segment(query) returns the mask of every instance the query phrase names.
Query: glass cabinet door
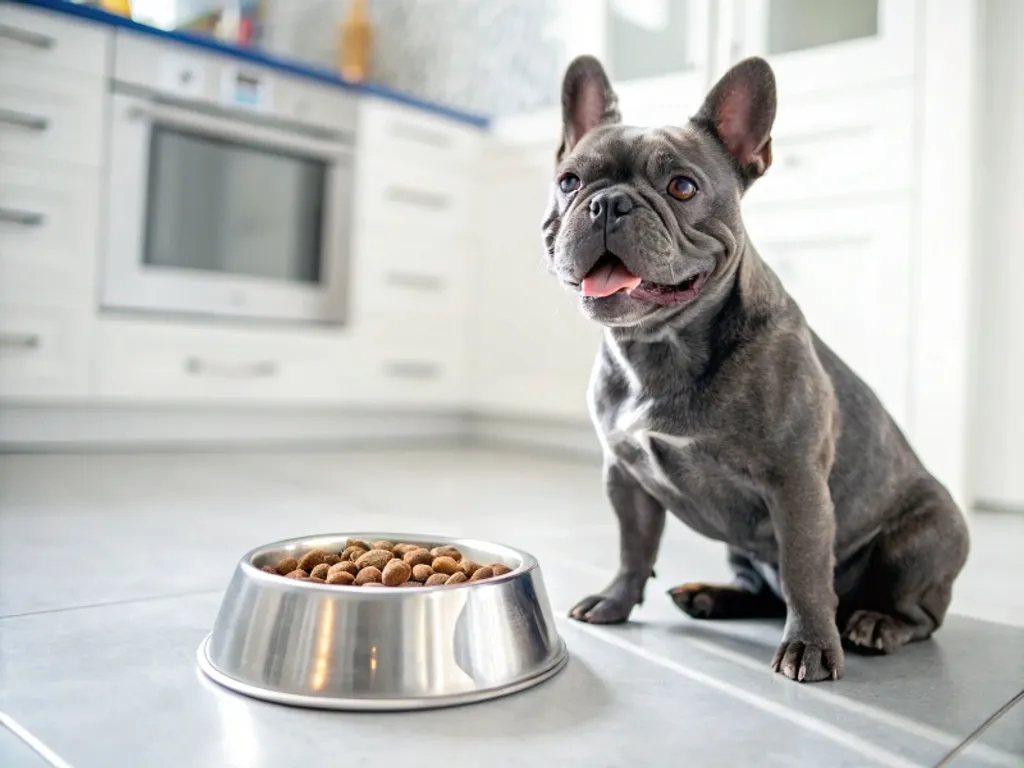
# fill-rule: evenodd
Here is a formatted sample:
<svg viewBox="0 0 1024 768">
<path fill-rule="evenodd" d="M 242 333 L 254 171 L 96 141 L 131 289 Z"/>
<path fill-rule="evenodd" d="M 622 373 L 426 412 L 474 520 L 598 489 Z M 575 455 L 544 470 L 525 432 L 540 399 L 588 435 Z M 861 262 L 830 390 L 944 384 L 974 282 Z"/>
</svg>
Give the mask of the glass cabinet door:
<svg viewBox="0 0 1024 768">
<path fill-rule="evenodd" d="M 875 37 L 879 34 L 879 0 L 765 0 L 763 14 L 764 54 L 775 55 L 853 40 Z"/>
<path fill-rule="evenodd" d="M 700 0 L 607 0 L 603 5 L 605 48 L 604 60 L 614 81 L 622 82 L 685 73 L 702 67 L 707 48 L 708 33 L 703 4 Z"/>
</svg>

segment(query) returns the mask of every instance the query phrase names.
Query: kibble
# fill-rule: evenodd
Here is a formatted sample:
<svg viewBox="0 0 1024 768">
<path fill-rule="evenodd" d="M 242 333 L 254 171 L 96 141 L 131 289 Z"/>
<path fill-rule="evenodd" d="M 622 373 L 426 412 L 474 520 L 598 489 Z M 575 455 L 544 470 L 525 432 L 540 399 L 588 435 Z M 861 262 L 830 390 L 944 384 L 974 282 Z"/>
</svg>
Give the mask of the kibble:
<svg viewBox="0 0 1024 768">
<path fill-rule="evenodd" d="M 381 570 L 393 559 L 393 553 L 387 550 L 371 550 L 358 558 L 355 562 L 360 571 L 364 568 L 371 566 Z"/>
<path fill-rule="evenodd" d="M 298 569 L 298 561 L 293 557 L 287 557 L 280 561 L 277 567 L 278 574 L 282 575 L 286 575 L 294 570 Z"/>
<path fill-rule="evenodd" d="M 428 550 L 424 548 L 418 548 L 411 551 L 407 551 L 403 557 L 403 561 L 414 567 L 421 564 L 430 565 L 434 558 Z"/>
<path fill-rule="evenodd" d="M 330 567 L 325 561 L 313 567 L 309 574 L 311 578 L 313 578 L 325 580 L 329 572 Z"/>
<path fill-rule="evenodd" d="M 438 557 L 447 556 L 458 562 L 462 559 L 462 554 L 454 547 L 449 545 L 446 545 L 433 548 L 430 553 L 436 558 Z"/>
<path fill-rule="evenodd" d="M 432 576 L 434 572 L 430 565 L 424 564 L 418 564 L 412 567 L 412 578 L 418 582 L 424 582 Z"/>
<path fill-rule="evenodd" d="M 443 545 L 431 548 L 415 544 L 399 542 L 377 541 L 370 544 L 362 540 L 349 539 L 342 553 L 313 549 L 301 554 L 300 558 L 284 557 L 275 565 L 263 565 L 262 571 L 298 581 L 344 586 L 396 588 L 449 585 L 482 581 L 509 573 L 513 569 L 499 562 L 485 565 L 466 557 L 453 545 Z"/>
<path fill-rule="evenodd" d="M 363 554 L 368 551 L 368 548 L 357 546 L 350 546 L 352 545 L 346 547 L 342 554 L 342 560 L 346 560 L 354 562 Z"/>
<path fill-rule="evenodd" d="M 412 572 L 412 568 L 402 560 L 396 558 L 389 561 L 385 566 L 382 573 L 382 582 L 388 586 L 398 586 L 404 583 L 410 579 Z"/>
<path fill-rule="evenodd" d="M 358 573 L 359 569 L 355 563 L 350 561 L 343 561 L 329 567 L 329 574 L 340 572 L 345 572 L 354 577 Z"/>
<path fill-rule="evenodd" d="M 452 575 L 458 571 L 458 563 L 448 555 L 435 557 L 431 565 L 435 572 Z"/>
<path fill-rule="evenodd" d="M 470 581 L 480 581 L 493 577 L 493 569 L 489 566 L 484 566 L 475 570 L 469 578 Z"/>
<path fill-rule="evenodd" d="M 311 572 L 313 568 L 323 563 L 327 553 L 321 550 L 315 549 L 308 552 L 299 559 L 298 568 L 307 571 L 307 573 Z"/>
<path fill-rule="evenodd" d="M 357 586 L 363 586 L 372 582 L 381 582 L 382 578 L 382 572 L 376 567 L 370 565 L 360 569 L 359 574 L 355 577 L 354 584 Z"/>
</svg>

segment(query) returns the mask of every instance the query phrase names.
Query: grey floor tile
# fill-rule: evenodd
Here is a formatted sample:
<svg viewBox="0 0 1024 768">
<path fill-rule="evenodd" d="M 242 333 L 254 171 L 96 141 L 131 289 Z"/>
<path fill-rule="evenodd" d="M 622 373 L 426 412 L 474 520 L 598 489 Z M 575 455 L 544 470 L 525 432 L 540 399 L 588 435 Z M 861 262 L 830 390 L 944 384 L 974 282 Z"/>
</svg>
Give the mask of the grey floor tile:
<svg viewBox="0 0 1024 768">
<path fill-rule="evenodd" d="M 315 712 L 262 703 L 227 692 L 206 680 L 195 668 L 195 650 L 213 618 L 219 600 L 212 595 L 191 597 L 41 614 L 0 620 L 6 668 L 0 691 L 11 712 L 77 768 L 141 765 L 151 766 L 212 765 L 272 766 L 307 763 L 331 754 L 359 764 L 379 758 L 383 743 L 391 760 L 411 764 L 430 754 L 468 764 L 519 767 L 526 755 L 543 765 L 623 767 L 639 760 L 705 766 L 910 766 L 926 764 L 911 753 L 847 731 L 829 720 L 788 706 L 783 699 L 743 691 L 729 681 L 728 662 L 695 652 L 686 661 L 702 675 L 697 679 L 622 649 L 567 621 L 561 628 L 573 654 L 566 671 L 534 690 L 485 704 L 434 712 L 379 715 Z"/>
<path fill-rule="evenodd" d="M 4 768 L 49 768 L 49 764 L 21 739 L 0 722 L 0 765 Z"/>
</svg>

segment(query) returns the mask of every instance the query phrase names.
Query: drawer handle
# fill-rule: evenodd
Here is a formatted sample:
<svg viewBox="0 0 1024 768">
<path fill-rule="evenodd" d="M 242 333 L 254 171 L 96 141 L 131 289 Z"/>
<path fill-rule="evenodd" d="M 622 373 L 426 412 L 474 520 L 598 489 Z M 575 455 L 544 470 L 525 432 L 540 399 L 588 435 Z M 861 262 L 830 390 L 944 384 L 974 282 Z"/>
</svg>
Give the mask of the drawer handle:
<svg viewBox="0 0 1024 768">
<path fill-rule="evenodd" d="M 41 226 L 45 220 L 44 214 L 28 211 L 0 207 L 0 222 L 10 223 L 30 227 Z"/>
<path fill-rule="evenodd" d="M 443 133 L 400 122 L 393 122 L 390 129 L 391 136 L 439 148 L 449 148 L 452 143 L 451 137 Z"/>
<path fill-rule="evenodd" d="M 404 187 L 390 187 L 385 192 L 385 198 L 392 202 L 414 205 L 435 210 L 442 210 L 448 207 L 449 201 L 447 197 Z"/>
<path fill-rule="evenodd" d="M 52 49 L 56 44 L 56 39 L 52 37 L 35 32 L 4 24 L 0 24 L 0 38 L 6 39 L 40 49 Z"/>
<path fill-rule="evenodd" d="M 439 277 L 432 275 L 420 273 L 404 272 L 389 272 L 386 276 L 386 282 L 390 285 L 403 288 L 410 288 L 425 291 L 440 291 L 443 285 L 443 281 Z"/>
<path fill-rule="evenodd" d="M 46 131 L 49 126 L 50 121 L 45 117 L 33 115 L 12 110 L 0 108 L 0 123 L 2 123 L 29 130 L 39 132 Z"/>
<path fill-rule="evenodd" d="M 384 370 L 385 374 L 394 378 L 417 379 L 421 380 L 437 378 L 440 374 L 440 369 L 438 365 L 432 363 L 409 361 L 394 361 L 385 363 Z"/>
<path fill-rule="evenodd" d="M 275 376 L 278 370 L 277 365 L 271 361 L 261 361 L 245 364 L 213 363 L 197 357 L 188 357 L 185 362 L 185 371 L 192 375 L 211 375 L 226 378 L 267 378 Z"/>
<path fill-rule="evenodd" d="M 0 348 L 5 349 L 38 349 L 41 345 L 41 338 L 38 334 L 24 333 L 0 333 Z"/>
</svg>

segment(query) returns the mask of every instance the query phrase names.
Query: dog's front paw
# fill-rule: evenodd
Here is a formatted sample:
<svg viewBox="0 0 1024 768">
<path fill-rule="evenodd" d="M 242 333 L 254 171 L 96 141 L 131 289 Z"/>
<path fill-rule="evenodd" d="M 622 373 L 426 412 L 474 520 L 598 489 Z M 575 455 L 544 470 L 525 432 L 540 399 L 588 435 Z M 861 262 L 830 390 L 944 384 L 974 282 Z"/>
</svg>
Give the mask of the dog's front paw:
<svg viewBox="0 0 1024 768">
<path fill-rule="evenodd" d="M 612 624 L 626 622 L 634 606 L 634 602 L 618 596 L 597 594 L 586 597 L 574 606 L 569 613 L 570 617 L 579 621 L 596 624 Z"/>
<path fill-rule="evenodd" d="M 824 641 L 805 641 L 798 639 L 784 640 L 776 652 L 772 661 L 773 670 L 793 680 L 803 682 L 811 682 L 829 679 L 837 680 L 843 676 L 844 668 L 844 656 L 837 632 L 835 638 Z"/>
</svg>

